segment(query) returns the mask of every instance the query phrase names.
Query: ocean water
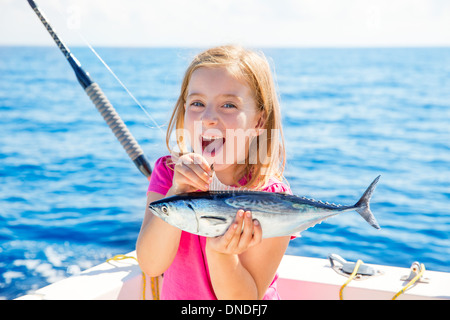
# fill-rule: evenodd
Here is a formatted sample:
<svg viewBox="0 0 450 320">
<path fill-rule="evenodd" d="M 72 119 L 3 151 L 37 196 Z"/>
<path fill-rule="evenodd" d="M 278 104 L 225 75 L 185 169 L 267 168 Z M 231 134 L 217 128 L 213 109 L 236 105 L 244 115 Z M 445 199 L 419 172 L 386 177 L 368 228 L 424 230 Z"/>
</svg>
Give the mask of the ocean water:
<svg viewBox="0 0 450 320">
<path fill-rule="evenodd" d="M 354 212 L 342 214 L 302 233 L 302 237 L 291 241 L 287 254 L 324 258 L 335 252 L 348 260 L 407 267 L 414 261 L 424 263 L 427 269 L 450 272 L 450 48 L 331 49 L 264 49 L 275 70 L 282 110 L 287 152 L 286 178 L 295 194 L 342 204 L 354 204 L 373 179 L 381 173 L 381 179 L 373 196 L 371 207 L 382 229 L 376 231 Z M 56 47 L 0 47 L 0 299 L 12 299 L 101 263 L 113 255 L 133 251 L 144 211 L 147 181 L 134 166 L 78 84 L 68 64 Z M 78 59 L 105 92 L 142 147 L 151 163 L 166 153 L 164 131 L 177 96 L 184 70 L 198 49 L 97 48 L 99 53 L 158 123 L 158 128 L 131 99 L 90 51 L 85 48 L 72 48 Z"/>
</svg>

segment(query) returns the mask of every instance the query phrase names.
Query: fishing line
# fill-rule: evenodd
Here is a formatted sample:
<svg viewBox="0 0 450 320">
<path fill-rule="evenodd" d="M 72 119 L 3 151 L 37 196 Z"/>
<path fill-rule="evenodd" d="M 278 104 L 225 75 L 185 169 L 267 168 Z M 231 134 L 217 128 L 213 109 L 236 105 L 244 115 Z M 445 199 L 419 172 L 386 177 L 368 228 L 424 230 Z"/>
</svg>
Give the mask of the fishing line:
<svg viewBox="0 0 450 320">
<path fill-rule="evenodd" d="M 82 39 L 85 44 L 91 51 L 100 61 L 105 67 L 112 75 L 121 86 L 128 94 L 144 113 L 147 117 L 147 118 L 151 120 L 157 129 L 158 128 L 165 136 L 165 132 L 161 128 L 165 125 L 159 125 L 142 104 L 138 100 L 120 79 L 111 68 L 98 53 L 83 35 L 80 31 L 79 27 L 69 28 L 71 30 L 76 31 L 77 35 Z M 60 15 L 64 20 L 68 21 L 69 19 L 62 11 L 60 8 L 62 6 L 58 6 L 57 9 Z"/>
<path fill-rule="evenodd" d="M 147 111 L 144 107 L 130 91 L 120 79 L 113 71 L 109 66 L 96 51 L 85 38 L 78 30 L 77 32 L 80 37 L 84 42 L 107 69 L 113 76 L 122 87 L 129 95 L 140 108 L 144 113 L 163 134 L 165 134 L 166 133 L 162 130 L 162 126 L 158 125 L 158 124 L 155 120 Z"/>
<path fill-rule="evenodd" d="M 152 173 L 152 169 L 145 156 L 142 149 L 132 135 L 122 120 L 97 83 L 93 81 L 88 73 L 82 68 L 80 63 L 61 40 L 50 25 L 47 20 L 33 0 L 28 0 L 29 4 L 40 20 L 72 68 L 80 84 L 108 125 L 130 158 L 143 175 L 150 179 Z M 143 109 L 142 105 L 136 99 L 100 57 L 90 45 L 89 46 L 91 49 L 107 68 L 138 104 Z M 156 287 L 158 287 L 158 278 L 152 278 L 152 284 L 156 283 Z M 145 112 L 150 119 L 156 124 L 152 117 L 146 112 Z M 158 126 L 161 131 L 162 129 Z"/>
<path fill-rule="evenodd" d="M 130 158 L 143 175 L 144 174 L 148 179 L 151 175 L 152 171 L 151 167 L 146 158 L 142 149 L 131 133 L 98 84 L 94 82 L 90 76 L 82 67 L 80 63 L 66 45 L 64 44 L 48 22 L 46 18 L 33 0 L 28 0 L 29 4 L 56 44 L 72 68 L 80 84 L 108 125 Z"/>
</svg>

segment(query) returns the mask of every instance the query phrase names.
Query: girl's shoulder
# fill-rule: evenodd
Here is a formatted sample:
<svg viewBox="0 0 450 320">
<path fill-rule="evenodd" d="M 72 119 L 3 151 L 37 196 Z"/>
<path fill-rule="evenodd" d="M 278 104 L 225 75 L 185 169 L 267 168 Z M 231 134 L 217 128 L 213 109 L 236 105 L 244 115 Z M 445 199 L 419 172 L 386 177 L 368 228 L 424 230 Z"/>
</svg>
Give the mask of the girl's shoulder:
<svg viewBox="0 0 450 320">
<path fill-rule="evenodd" d="M 156 160 L 154 167 L 154 170 L 159 170 L 163 169 L 166 170 L 168 169 L 173 171 L 174 165 L 175 165 L 172 160 L 172 156 L 170 155 L 165 155 L 167 156 L 163 156 Z"/>
<path fill-rule="evenodd" d="M 290 188 L 287 184 L 276 178 L 275 177 L 271 177 L 268 182 L 263 188 L 262 191 L 269 192 L 285 193 L 292 194 L 292 192 Z"/>
<path fill-rule="evenodd" d="M 148 192 L 150 191 L 159 193 L 165 195 L 172 185 L 172 183 L 174 172 L 174 164 L 170 155 L 169 155 L 158 158 L 154 165 L 150 179 L 150 183 L 149 185 Z"/>
</svg>

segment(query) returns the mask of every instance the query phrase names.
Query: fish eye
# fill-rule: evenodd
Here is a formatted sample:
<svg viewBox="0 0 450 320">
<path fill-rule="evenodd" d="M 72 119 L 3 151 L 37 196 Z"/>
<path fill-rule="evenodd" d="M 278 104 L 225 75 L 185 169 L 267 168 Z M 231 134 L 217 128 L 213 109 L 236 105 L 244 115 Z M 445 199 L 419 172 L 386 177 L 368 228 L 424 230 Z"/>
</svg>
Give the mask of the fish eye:
<svg viewBox="0 0 450 320">
<path fill-rule="evenodd" d="M 161 209 L 164 214 L 168 215 L 169 211 L 167 207 L 168 206 L 162 206 Z"/>
</svg>

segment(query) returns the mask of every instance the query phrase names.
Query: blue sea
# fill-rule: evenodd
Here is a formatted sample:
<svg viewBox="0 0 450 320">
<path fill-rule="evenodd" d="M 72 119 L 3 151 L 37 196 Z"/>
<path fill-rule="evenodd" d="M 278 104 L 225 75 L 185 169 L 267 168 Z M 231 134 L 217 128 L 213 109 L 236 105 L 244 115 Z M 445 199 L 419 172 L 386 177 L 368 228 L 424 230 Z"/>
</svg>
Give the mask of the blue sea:
<svg viewBox="0 0 450 320">
<path fill-rule="evenodd" d="M 287 254 L 323 258 L 334 252 L 349 260 L 361 259 L 368 263 L 408 267 L 415 261 L 423 262 L 428 270 L 450 271 L 450 48 L 272 49 L 263 49 L 274 68 L 281 102 L 287 151 L 286 177 L 294 194 L 342 204 L 354 204 L 376 176 L 382 175 L 372 199 L 371 208 L 382 228 L 376 231 L 354 212 L 342 214 L 302 233 L 302 237 L 291 241 Z M 56 47 L 0 47 L 0 299 L 12 299 L 101 263 L 111 256 L 134 250 L 145 207 L 147 180 L 134 166 L 77 82 L 70 67 Z M 98 52 L 153 117 L 157 125 L 145 115 L 96 57 L 87 48 L 71 48 L 78 59 L 104 91 L 142 147 L 151 164 L 166 152 L 164 132 L 177 96 L 184 71 L 191 59 L 201 49 L 165 48 L 97 48 Z"/>
</svg>

